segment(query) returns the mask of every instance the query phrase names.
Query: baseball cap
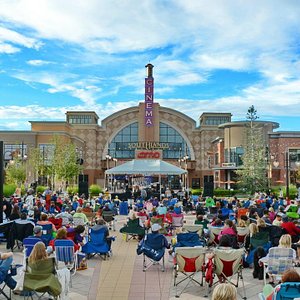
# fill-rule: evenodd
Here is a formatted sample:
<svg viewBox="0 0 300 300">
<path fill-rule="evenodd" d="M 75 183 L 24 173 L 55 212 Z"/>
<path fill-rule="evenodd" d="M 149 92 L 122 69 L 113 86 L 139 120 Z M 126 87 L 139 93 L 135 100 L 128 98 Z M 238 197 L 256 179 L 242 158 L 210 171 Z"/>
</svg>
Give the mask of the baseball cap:
<svg viewBox="0 0 300 300">
<path fill-rule="evenodd" d="M 152 233 L 154 230 L 154 232 L 157 231 L 159 231 L 162 227 L 158 224 L 156 223 L 151 226 Z"/>
<path fill-rule="evenodd" d="M 40 226 L 35 226 L 33 230 L 34 233 L 36 234 L 42 231 L 42 227 Z"/>
</svg>

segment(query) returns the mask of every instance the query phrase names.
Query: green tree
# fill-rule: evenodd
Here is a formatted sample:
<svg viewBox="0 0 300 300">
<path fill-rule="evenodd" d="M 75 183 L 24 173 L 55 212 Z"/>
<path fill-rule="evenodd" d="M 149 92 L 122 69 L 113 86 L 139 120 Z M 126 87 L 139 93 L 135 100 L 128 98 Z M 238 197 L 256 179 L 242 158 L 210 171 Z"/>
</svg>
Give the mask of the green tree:
<svg viewBox="0 0 300 300">
<path fill-rule="evenodd" d="M 267 168 L 266 151 L 264 136 L 262 128 L 256 125 L 254 121 L 258 118 L 257 113 L 253 105 L 248 109 L 247 115 L 247 119 L 250 121 L 248 125 L 245 129 L 245 134 L 244 153 L 242 157 L 243 164 L 241 169 L 237 170 L 236 172 L 239 178 L 239 184 L 241 188 L 245 188 L 249 192 L 253 193 L 257 190 L 263 191 L 267 189 L 268 185 L 268 181 L 266 171 Z"/>
<path fill-rule="evenodd" d="M 5 168 L 6 182 L 9 184 L 14 184 L 19 187 L 25 182 L 26 178 L 26 162 L 22 161 L 19 157 L 16 156 L 15 158 L 8 163 L 6 169 Z"/>
</svg>

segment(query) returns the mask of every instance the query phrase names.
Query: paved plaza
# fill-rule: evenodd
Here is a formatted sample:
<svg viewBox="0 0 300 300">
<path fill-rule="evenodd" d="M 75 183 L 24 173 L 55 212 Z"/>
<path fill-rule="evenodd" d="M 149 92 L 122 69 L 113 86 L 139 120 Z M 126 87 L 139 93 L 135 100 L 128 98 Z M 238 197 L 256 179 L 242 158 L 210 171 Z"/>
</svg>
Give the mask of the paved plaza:
<svg viewBox="0 0 300 300">
<path fill-rule="evenodd" d="M 111 232 L 111 236 L 116 234 L 117 238 L 112 247 L 113 251 L 113 255 L 108 261 L 103 261 L 98 257 L 94 257 L 88 261 L 88 269 L 77 272 L 73 277 L 69 295 L 71 300 L 108 300 L 112 299 L 119 300 L 160 300 L 175 299 L 175 289 L 173 286 L 173 265 L 169 261 L 168 252 L 165 257 L 166 265 L 166 271 L 162 273 L 158 265 L 153 266 L 144 273 L 142 269 L 142 256 L 137 256 L 136 252 L 137 240 L 124 241 L 121 234 L 118 231 L 126 221 L 126 216 L 117 216 L 117 231 Z M 243 272 L 246 291 L 247 299 L 252 300 L 258 300 L 258 293 L 263 289 L 263 282 L 252 278 L 252 269 L 244 269 Z M 211 293 L 208 298 L 205 298 L 205 288 L 191 284 L 179 298 L 183 300 L 188 299 L 211 299 Z M 22 251 L 16 250 L 14 256 L 16 263 L 22 263 Z M 192 223 L 195 216 L 186 216 L 187 223 Z M 0 245 L 1 252 L 6 251 L 4 243 Z M 23 297 L 12 295 L 12 299 L 23 299 Z M 241 300 L 242 290 L 240 286 L 238 290 Z M 2 295 L 0 299 L 5 299 Z"/>
</svg>

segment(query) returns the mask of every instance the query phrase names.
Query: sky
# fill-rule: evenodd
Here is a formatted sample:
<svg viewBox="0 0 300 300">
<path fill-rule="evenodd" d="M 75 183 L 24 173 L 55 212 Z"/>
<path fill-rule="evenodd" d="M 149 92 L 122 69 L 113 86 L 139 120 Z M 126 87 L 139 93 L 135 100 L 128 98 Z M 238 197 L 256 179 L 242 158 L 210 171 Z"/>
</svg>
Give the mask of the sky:
<svg viewBox="0 0 300 300">
<path fill-rule="evenodd" d="M 65 121 L 65 111 L 91 110 L 97 113 L 101 120 L 119 110 L 138 105 L 144 98 L 145 65 L 151 62 L 154 66 L 154 100 L 162 105 L 183 112 L 198 122 L 202 112 L 231 112 L 233 121 L 244 120 L 249 106 L 254 105 L 260 120 L 280 122 L 280 131 L 300 130 L 300 0 L 292 0 L 150 0 L 0 0 L 0 130 L 30 130 L 30 121 Z"/>
</svg>

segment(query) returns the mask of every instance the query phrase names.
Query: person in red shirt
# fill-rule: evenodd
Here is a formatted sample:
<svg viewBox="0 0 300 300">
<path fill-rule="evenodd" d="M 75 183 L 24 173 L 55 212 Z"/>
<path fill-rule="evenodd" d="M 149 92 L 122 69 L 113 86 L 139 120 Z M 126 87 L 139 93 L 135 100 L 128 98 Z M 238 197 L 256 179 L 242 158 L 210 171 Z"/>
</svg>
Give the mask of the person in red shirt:
<svg viewBox="0 0 300 300">
<path fill-rule="evenodd" d="M 289 218 L 286 216 L 285 215 L 282 219 L 283 223 L 282 222 L 281 226 L 286 232 L 287 233 L 291 235 L 293 244 L 294 243 L 297 243 L 299 240 L 300 232 L 300 228 L 295 225 L 292 221 L 289 221 Z"/>
<path fill-rule="evenodd" d="M 74 241 L 70 238 L 67 237 L 67 232 L 66 228 L 62 227 L 63 228 L 58 229 L 56 237 L 56 239 L 54 239 L 49 242 L 49 246 L 51 246 L 54 252 L 55 248 L 55 246 L 54 245 L 56 240 L 65 240 L 67 239 L 72 241 L 74 245 L 74 252 L 78 251 L 80 247 L 80 245 L 74 243 Z"/>
</svg>

